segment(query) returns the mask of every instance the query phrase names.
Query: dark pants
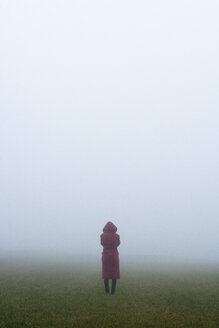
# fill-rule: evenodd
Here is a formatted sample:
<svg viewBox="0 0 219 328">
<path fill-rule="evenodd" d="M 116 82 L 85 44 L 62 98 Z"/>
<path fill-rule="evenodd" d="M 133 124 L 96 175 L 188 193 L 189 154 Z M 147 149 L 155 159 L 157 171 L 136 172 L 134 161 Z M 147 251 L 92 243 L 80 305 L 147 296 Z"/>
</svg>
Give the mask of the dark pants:
<svg viewBox="0 0 219 328">
<path fill-rule="evenodd" d="M 105 292 L 108 294 L 109 292 L 109 279 L 104 279 Z M 116 285 L 116 279 L 112 279 L 112 283 L 111 294 L 114 294 L 115 293 Z"/>
</svg>

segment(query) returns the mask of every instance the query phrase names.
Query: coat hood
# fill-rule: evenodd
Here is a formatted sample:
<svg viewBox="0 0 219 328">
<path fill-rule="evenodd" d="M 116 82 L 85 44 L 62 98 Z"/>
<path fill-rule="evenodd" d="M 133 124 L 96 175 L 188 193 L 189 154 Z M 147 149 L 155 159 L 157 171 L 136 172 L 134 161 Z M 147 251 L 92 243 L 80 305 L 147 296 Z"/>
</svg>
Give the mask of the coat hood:
<svg viewBox="0 0 219 328">
<path fill-rule="evenodd" d="M 109 222 L 111 221 L 107 222 L 103 229 L 103 232 L 105 233 L 109 232 L 107 233 L 115 233 L 117 231 L 117 227 L 111 222 Z"/>
</svg>

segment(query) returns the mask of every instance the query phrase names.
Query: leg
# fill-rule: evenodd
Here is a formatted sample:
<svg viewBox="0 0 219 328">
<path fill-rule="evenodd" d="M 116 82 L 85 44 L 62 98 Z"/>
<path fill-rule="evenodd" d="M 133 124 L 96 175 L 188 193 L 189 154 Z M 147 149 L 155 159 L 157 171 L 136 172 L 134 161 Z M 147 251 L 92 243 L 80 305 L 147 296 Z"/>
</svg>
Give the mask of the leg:
<svg viewBox="0 0 219 328">
<path fill-rule="evenodd" d="M 109 280 L 108 279 L 104 279 L 105 293 L 109 293 Z"/>
<path fill-rule="evenodd" d="M 111 294 L 114 294 L 115 293 L 116 285 L 116 279 L 112 279 L 112 285 Z"/>
</svg>

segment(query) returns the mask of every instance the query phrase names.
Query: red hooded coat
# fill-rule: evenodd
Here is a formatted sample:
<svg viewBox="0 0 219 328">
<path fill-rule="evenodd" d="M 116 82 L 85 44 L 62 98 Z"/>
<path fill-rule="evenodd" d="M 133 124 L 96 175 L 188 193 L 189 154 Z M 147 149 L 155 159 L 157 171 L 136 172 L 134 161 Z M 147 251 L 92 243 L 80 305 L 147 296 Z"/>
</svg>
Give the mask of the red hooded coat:
<svg viewBox="0 0 219 328">
<path fill-rule="evenodd" d="M 120 277 L 119 262 L 119 254 L 117 248 L 120 244 L 120 236 L 116 233 L 117 229 L 117 228 L 112 222 L 108 222 L 103 229 L 103 232 L 100 237 L 101 237 L 101 245 L 103 246 L 102 259 L 102 278 L 105 279 L 119 279 Z"/>
</svg>

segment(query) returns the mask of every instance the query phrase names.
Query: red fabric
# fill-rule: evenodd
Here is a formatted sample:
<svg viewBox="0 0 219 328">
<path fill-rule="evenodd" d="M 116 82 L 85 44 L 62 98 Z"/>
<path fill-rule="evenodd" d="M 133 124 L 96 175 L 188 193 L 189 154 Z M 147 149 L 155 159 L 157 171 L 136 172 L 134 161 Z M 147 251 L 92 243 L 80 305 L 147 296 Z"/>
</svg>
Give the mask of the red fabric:
<svg viewBox="0 0 219 328">
<path fill-rule="evenodd" d="M 112 222 L 108 222 L 103 229 L 103 233 L 101 235 L 101 245 L 103 246 L 102 259 L 102 278 L 105 279 L 119 279 L 120 277 L 119 262 L 119 254 L 117 248 L 119 246 L 120 242 L 120 236 L 116 233 L 117 229 L 117 228 Z"/>
</svg>

